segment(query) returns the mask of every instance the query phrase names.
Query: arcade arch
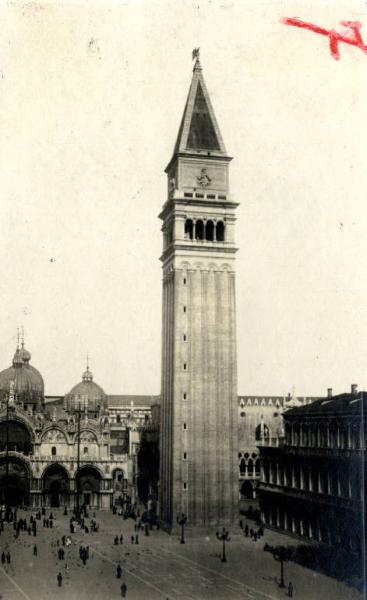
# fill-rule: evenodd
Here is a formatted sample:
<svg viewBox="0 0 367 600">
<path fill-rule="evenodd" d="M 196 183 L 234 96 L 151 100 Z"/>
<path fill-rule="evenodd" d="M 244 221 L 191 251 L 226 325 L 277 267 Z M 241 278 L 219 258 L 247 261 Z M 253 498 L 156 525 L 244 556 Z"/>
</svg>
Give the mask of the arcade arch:
<svg viewBox="0 0 367 600">
<path fill-rule="evenodd" d="M 55 463 L 46 468 L 43 474 L 42 481 L 42 486 L 43 504 L 47 506 L 56 507 L 68 505 L 68 500 L 70 492 L 70 481 L 69 476 L 66 470 L 62 465 Z"/>
<path fill-rule="evenodd" d="M 28 506 L 30 503 L 30 481 L 31 475 L 29 466 L 26 461 L 21 459 L 20 457 L 8 456 L 8 458 L 2 457 L 0 460 L 0 502 L 9 506 Z"/>
<path fill-rule="evenodd" d="M 9 451 L 16 451 L 26 455 L 32 454 L 32 439 L 30 431 L 22 421 L 16 420 L 10 420 L 7 422 L 4 420 L 0 422 L 0 452 L 6 451 L 7 440 Z"/>
<path fill-rule="evenodd" d="M 100 471 L 95 467 L 91 465 L 87 465 L 81 467 L 77 472 L 75 476 L 75 484 L 77 493 L 79 493 L 79 500 L 80 506 L 99 508 L 101 500 L 100 497 L 101 496 L 102 478 Z"/>
</svg>

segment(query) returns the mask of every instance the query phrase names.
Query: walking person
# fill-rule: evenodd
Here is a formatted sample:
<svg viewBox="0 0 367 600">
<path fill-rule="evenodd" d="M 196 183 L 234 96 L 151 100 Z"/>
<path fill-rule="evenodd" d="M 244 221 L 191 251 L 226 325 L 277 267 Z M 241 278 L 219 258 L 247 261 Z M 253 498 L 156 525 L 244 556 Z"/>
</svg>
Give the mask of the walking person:
<svg viewBox="0 0 367 600">
<path fill-rule="evenodd" d="M 122 570 L 121 566 L 120 565 L 120 564 L 117 565 L 116 574 L 116 578 L 121 578 Z"/>
<path fill-rule="evenodd" d="M 291 581 L 290 580 L 288 587 L 288 597 L 291 598 L 293 597 L 293 585 Z"/>
<path fill-rule="evenodd" d="M 34 545 L 33 550 L 33 555 L 36 556 L 38 555 L 37 545 Z"/>
<path fill-rule="evenodd" d="M 61 587 L 62 585 L 62 575 L 59 571 L 59 574 L 57 576 L 58 586 Z"/>
<path fill-rule="evenodd" d="M 9 551 L 8 551 L 6 556 L 6 560 L 9 565 L 11 562 L 11 556 Z"/>
<path fill-rule="evenodd" d="M 121 586 L 121 595 L 124 599 L 126 597 L 127 591 L 127 587 L 126 583 L 123 583 Z"/>
</svg>

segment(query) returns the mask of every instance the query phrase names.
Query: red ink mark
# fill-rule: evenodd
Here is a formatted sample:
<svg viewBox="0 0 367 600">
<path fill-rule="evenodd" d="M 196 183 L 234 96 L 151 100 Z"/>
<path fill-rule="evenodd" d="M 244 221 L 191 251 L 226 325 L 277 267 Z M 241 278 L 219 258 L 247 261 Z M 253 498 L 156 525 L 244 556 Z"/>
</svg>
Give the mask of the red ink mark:
<svg viewBox="0 0 367 600">
<path fill-rule="evenodd" d="M 346 30 L 343 34 L 338 32 L 333 29 L 329 30 L 310 23 L 305 22 L 295 17 L 293 18 L 282 18 L 281 21 L 284 24 L 306 29 L 329 38 L 329 43 L 331 55 L 335 60 L 339 60 L 340 56 L 338 43 L 341 42 L 357 47 L 367 54 L 367 45 L 363 43 L 362 37 L 360 31 L 362 24 L 358 21 L 341 21 L 340 23 Z"/>
</svg>

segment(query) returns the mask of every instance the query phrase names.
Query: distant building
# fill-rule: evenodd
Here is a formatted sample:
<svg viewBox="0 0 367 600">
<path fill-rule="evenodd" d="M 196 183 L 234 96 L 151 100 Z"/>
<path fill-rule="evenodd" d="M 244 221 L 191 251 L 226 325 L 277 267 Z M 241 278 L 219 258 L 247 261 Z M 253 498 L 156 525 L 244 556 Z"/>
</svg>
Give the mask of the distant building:
<svg viewBox="0 0 367 600">
<path fill-rule="evenodd" d="M 261 465 L 261 479 L 259 483 L 259 492 L 262 520 L 268 526 L 335 547 L 340 546 L 360 557 L 363 545 L 363 521 L 366 478 L 366 469 L 364 456 L 366 448 L 366 412 L 367 406 L 366 393 L 358 391 L 355 385 L 350 392 L 333 397 L 330 389 L 327 398 L 319 399 L 309 404 L 291 409 L 283 413 L 285 435 L 283 439 L 270 437 L 259 442 Z"/>
<path fill-rule="evenodd" d="M 303 406 L 315 401 L 316 397 L 297 397 L 295 393 L 285 396 L 238 396 L 238 458 L 239 490 L 241 498 L 254 498 L 260 478 L 260 459 L 258 445 L 263 441 L 275 438 L 279 439 L 284 437 L 283 418 L 283 412 L 293 406 Z"/>
</svg>

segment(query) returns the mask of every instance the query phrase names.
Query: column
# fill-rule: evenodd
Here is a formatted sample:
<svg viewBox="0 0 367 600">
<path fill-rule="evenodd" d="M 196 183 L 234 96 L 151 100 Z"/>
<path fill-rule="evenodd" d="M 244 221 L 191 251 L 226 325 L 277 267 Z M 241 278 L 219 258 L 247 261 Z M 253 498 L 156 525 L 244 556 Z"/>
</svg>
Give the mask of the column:
<svg viewBox="0 0 367 600">
<path fill-rule="evenodd" d="M 313 488 L 312 470 L 312 467 L 309 467 L 308 475 L 309 487 L 309 491 L 314 491 Z"/>
</svg>

